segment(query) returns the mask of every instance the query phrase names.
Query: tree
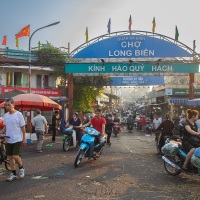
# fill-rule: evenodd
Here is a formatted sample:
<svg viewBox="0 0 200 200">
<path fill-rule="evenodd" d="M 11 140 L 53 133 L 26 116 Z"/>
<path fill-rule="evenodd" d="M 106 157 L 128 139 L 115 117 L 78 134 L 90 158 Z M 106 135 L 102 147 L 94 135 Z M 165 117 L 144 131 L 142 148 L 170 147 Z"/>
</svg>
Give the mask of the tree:
<svg viewBox="0 0 200 200">
<path fill-rule="evenodd" d="M 39 47 L 35 52 L 38 57 L 38 62 L 40 66 L 48 66 L 54 69 L 53 75 L 60 78 L 60 85 L 63 86 L 64 86 L 67 78 L 67 76 L 65 72 L 65 68 L 64 68 L 66 60 L 67 54 L 68 53 L 64 52 L 47 42 L 47 44 L 44 44 Z"/>
<path fill-rule="evenodd" d="M 96 76 L 78 77 L 74 76 L 73 78 L 74 84 L 74 100 L 73 98 L 74 104 L 74 110 L 79 111 L 84 111 L 84 112 L 93 110 L 92 109 L 92 101 L 96 101 L 96 97 L 103 91 L 103 86 L 108 84 L 110 82 L 110 78 L 106 76 Z M 38 57 L 38 64 L 41 66 L 48 66 L 50 67 L 54 70 L 53 75 L 58 78 L 60 79 L 60 87 L 66 87 L 67 78 L 67 74 L 65 72 L 65 65 L 67 56 L 68 56 L 66 52 L 64 52 L 49 43 L 43 45 L 35 51 Z"/>
</svg>

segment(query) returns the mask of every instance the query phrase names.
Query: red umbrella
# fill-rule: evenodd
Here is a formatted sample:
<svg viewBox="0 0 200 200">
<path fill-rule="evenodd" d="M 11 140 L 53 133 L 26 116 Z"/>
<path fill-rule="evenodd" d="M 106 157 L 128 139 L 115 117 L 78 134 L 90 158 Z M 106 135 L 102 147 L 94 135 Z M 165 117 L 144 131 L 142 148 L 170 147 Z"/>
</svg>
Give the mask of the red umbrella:
<svg viewBox="0 0 200 200">
<path fill-rule="evenodd" d="M 59 104 L 47 97 L 42 95 L 35 94 L 31 94 L 27 93 L 29 94 L 20 94 L 16 96 L 13 97 L 15 103 L 15 107 L 18 108 L 19 108 L 22 110 L 29 111 L 39 109 L 43 111 L 51 110 L 53 109 L 57 109 L 61 110 L 62 108 Z M 4 103 L 1 103 L 0 106 L 0 108 L 4 108 Z"/>
</svg>

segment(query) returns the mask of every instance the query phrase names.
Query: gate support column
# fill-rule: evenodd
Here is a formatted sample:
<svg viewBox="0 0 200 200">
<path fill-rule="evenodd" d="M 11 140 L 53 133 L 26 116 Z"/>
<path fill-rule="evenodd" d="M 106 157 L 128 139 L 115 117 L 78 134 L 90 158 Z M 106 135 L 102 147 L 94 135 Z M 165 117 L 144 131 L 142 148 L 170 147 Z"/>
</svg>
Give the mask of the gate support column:
<svg viewBox="0 0 200 200">
<path fill-rule="evenodd" d="M 189 77 L 189 100 L 194 99 L 194 84 L 193 86 L 194 82 L 194 73 L 189 73 L 188 77 L 189 75 L 188 79 Z"/>
<path fill-rule="evenodd" d="M 68 103 L 69 115 L 69 119 L 71 119 L 73 114 L 73 75 L 72 74 L 68 74 Z"/>
</svg>

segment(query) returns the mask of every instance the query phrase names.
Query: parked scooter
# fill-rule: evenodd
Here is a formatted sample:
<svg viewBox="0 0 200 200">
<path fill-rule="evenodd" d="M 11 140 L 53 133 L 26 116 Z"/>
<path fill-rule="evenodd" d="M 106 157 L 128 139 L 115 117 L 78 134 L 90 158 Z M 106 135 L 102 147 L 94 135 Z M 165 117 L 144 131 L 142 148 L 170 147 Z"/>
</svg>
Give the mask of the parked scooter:
<svg viewBox="0 0 200 200">
<path fill-rule="evenodd" d="M 82 138 L 81 141 L 80 148 L 76 156 L 74 164 L 75 167 L 78 167 L 82 159 L 87 157 L 89 161 L 89 159 L 94 158 L 94 160 L 95 160 L 101 156 L 103 149 L 104 144 L 105 146 L 106 140 L 106 135 L 103 136 L 101 140 L 102 141 L 99 141 L 101 136 L 99 132 L 93 128 L 89 127 L 85 127 L 85 133 Z M 94 154 L 95 151 L 95 156 Z"/>
<path fill-rule="evenodd" d="M 115 136 L 116 138 L 117 136 L 121 131 L 121 128 L 119 123 L 114 123 L 113 130 L 113 132 Z"/>
<path fill-rule="evenodd" d="M 164 167 L 167 173 L 174 176 L 179 175 L 179 174 L 184 171 L 181 168 L 185 160 L 187 154 L 186 153 L 181 144 L 178 144 L 178 146 L 177 153 L 174 155 L 166 155 L 166 154 L 162 156 L 162 158 L 164 161 Z M 190 162 L 188 165 L 188 168 L 187 173 L 198 174 L 198 170 L 197 166 L 196 166 Z M 174 139 L 174 138 L 167 138 L 166 143 L 170 143 L 170 139 Z M 175 138 L 177 140 L 177 137 Z M 178 138 L 179 140 L 181 139 L 179 138 Z"/>
<path fill-rule="evenodd" d="M 78 146 L 77 145 L 76 137 L 76 133 L 73 129 L 73 126 L 69 126 L 71 127 L 65 129 L 64 131 L 63 142 L 63 151 L 67 151 L 69 148 L 73 146 L 74 147 Z"/>
</svg>

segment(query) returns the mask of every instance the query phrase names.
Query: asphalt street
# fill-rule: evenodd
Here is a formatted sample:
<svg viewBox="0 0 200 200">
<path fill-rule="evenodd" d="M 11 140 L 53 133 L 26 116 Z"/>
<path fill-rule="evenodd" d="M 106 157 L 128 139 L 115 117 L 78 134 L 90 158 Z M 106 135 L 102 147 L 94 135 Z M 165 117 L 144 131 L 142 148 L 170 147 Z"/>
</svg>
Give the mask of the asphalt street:
<svg viewBox="0 0 200 200">
<path fill-rule="evenodd" d="M 187 199 L 189 200 L 200 199 L 200 192 L 199 188 L 200 182 L 200 177 L 196 175 L 190 175 L 183 173 L 175 177 L 169 175 L 165 172 L 162 159 L 156 153 L 154 136 L 146 136 L 141 132 L 136 132 L 128 133 L 125 128 L 121 134 L 117 137 L 111 136 L 112 146 L 105 146 L 102 156 L 96 160 L 92 160 L 83 159 L 79 167 L 74 169 L 74 160 L 79 148 L 72 148 L 65 152 L 62 149 L 62 136 L 57 136 L 57 143 L 50 145 L 51 136 L 46 136 L 42 153 L 36 153 L 34 148 L 24 148 L 23 155 L 24 166 L 27 174 L 23 180 L 18 179 L 12 182 L 6 182 L 6 178 L 8 174 L 3 165 L 0 165 L 0 199 L 5 200 L 17 199 L 22 200 L 44 199 L 53 200 L 71 200 L 75 199 L 88 200 L 110 200 L 153 199 L 160 200 L 165 199 L 169 200 L 176 199 Z"/>
</svg>

